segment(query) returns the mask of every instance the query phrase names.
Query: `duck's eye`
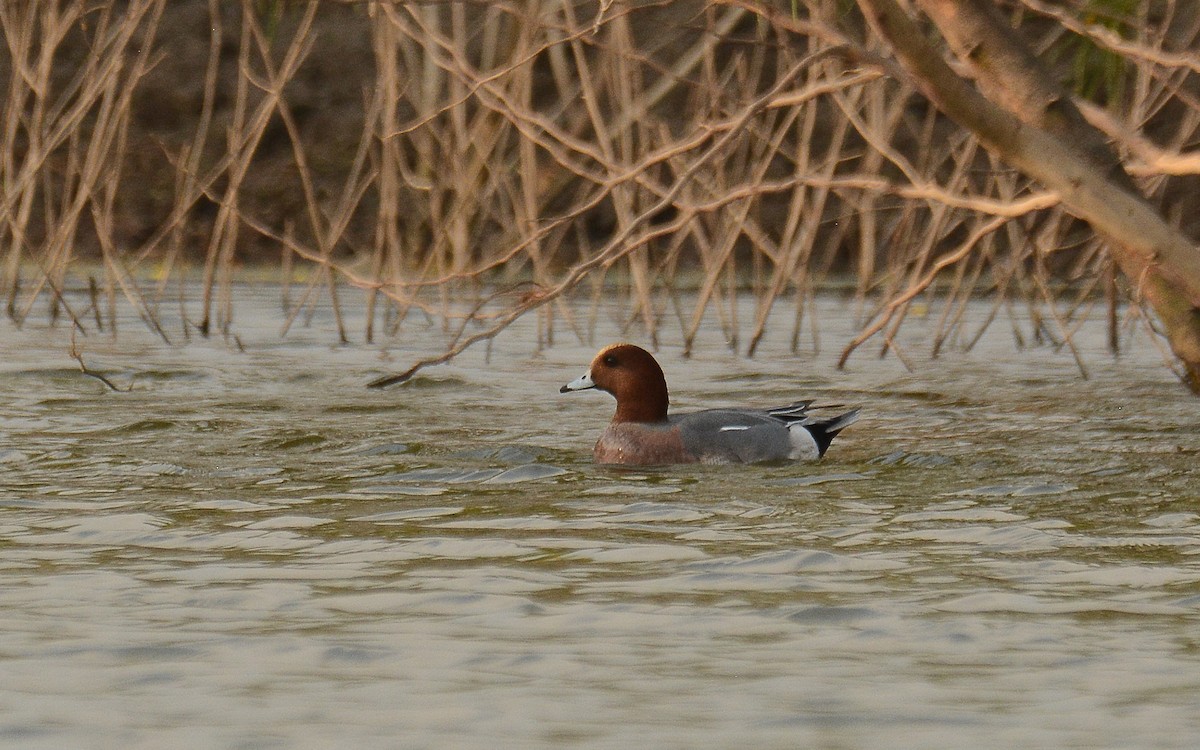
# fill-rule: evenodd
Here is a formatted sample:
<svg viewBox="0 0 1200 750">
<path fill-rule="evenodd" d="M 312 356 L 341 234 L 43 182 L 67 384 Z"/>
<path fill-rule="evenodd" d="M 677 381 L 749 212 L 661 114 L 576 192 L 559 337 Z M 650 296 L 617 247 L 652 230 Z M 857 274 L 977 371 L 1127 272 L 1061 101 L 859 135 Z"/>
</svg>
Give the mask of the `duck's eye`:
<svg viewBox="0 0 1200 750">
<path fill-rule="evenodd" d="M 617 365 L 617 358 L 613 355 L 610 354 L 605 356 L 602 363 L 606 366 L 613 367 Z"/>
</svg>

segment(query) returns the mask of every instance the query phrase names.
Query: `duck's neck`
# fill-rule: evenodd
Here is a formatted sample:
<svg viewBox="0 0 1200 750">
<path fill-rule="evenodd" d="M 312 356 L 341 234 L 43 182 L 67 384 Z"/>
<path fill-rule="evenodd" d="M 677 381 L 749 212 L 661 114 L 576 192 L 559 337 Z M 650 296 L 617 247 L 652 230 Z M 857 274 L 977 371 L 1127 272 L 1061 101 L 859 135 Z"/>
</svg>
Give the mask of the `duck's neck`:
<svg viewBox="0 0 1200 750">
<path fill-rule="evenodd" d="M 617 409 L 612 421 L 616 423 L 655 423 L 667 421 L 668 403 L 668 394 L 665 382 L 661 382 L 650 388 L 639 392 L 636 397 L 617 398 Z"/>
</svg>

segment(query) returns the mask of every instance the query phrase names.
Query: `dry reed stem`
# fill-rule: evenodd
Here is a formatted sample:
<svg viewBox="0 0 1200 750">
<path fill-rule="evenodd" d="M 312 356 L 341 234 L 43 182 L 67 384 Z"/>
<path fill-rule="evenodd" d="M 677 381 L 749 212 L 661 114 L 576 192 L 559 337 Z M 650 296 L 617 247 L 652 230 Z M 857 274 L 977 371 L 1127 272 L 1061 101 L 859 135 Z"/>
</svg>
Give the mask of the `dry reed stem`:
<svg viewBox="0 0 1200 750">
<path fill-rule="evenodd" d="M 592 269 L 609 263 L 630 253 L 629 240 L 635 248 L 655 237 L 668 234 L 691 219 L 691 213 L 682 212 L 676 220 L 642 232 L 642 237 L 634 237 L 634 230 L 667 206 L 688 182 L 688 178 L 693 175 L 736 136 L 749 119 L 758 113 L 782 87 L 787 86 L 803 69 L 826 56 L 827 52 L 822 51 L 811 55 L 798 63 L 768 91 L 730 123 L 721 133 L 678 179 L 670 191 L 638 216 L 638 221 L 623 228 L 593 257 L 575 265 L 559 284 L 537 296 L 528 299 L 488 329 L 456 342 L 440 355 L 420 360 L 403 373 L 378 378 L 368 383 L 369 387 L 379 388 L 406 381 L 424 367 L 445 362 L 476 342 L 493 338 L 526 311 L 552 300 L 573 289 Z"/>
<path fill-rule="evenodd" d="M 73 330 L 68 354 L 77 362 L 82 374 L 97 380 L 104 384 L 110 390 L 116 392 L 130 392 L 133 388 L 133 384 L 132 380 L 124 389 L 119 387 L 103 373 L 93 370 L 86 365 L 82 353 L 77 344 L 74 331 Z"/>
<path fill-rule="evenodd" d="M 1055 194 L 1033 188 L 988 157 L 891 77 L 896 65 L 855 40 L 834 0 L 810 0 L 789 12 L 748 0 L 709 4 L 674 37 L 670 55 L 656 53 L 641 20 L 666 5 L 602 4 L 595 13 L 539 0 L 522 5 L 369 3 L 361 6 L 376 74 L 362 99 L 363 128 L 336 176 L 318 174 L 315 143 L 290 92 L 318 36 L 318 2 L 295 4 L 271 37 L 251 0 L 241 0 L 236 18 L 209 0 L 208 54 L 191 133 L 161 154 L 176 176 L 167 208 L 144 240 L 131 246 L 120 235 L 121 194 L 128 189 L 133 91 L 168 42 L 154 38 L 166 0 L 137 0 L 123 10 L 67 0 L 44 4 L 0 4 L 0 17 L 13 68 L 0 119 L 0 274 L 11 319 L 22 321 L 40 299 L 80 323 L 66 301 L 84 240 L 93 244 L 102 265 L 101 286 L 90 286 L 95 327 L 115 330 L 117 296 L 126 298 L 148 327 L 167 341 L 159 304 L 175 282 L 184 340 L 192 327 L 232 334 L 235 270 L 249 238 L 275 245 L 283 258 L 283 334 L 327 301 L 340 342 L 352 338 L 343 311 L 347 289 L 363 295 L 365 341 L 400 336 L 413 317 L 443 329 L 449 357 L 536 309 L 538 346 L 553 344 L 561 327 L 580 340 L 593 339 L 599 316 L 612 314 L 653 345 L 675 324 L 689 354 L 713 320 L 725 342 L 753 356 L 771 329 L 776 302 L 791 294 L 792 349 L 798 350 L 805 322 L 820 347 L 811 293 L 834 273 L 852 272 L 856 314 L 869 320 L 840 360 L 874 336 L 908 366 L 914 359 L 895 344 L 912 302 L 922 295 L 936 319 L 930 350 L 935 357 L 951 344 L 970 347 L 995 317 L 1006 314 L 1019 343 L 1043 337 L 1069 347 L 1097 292 L 1105 294 L 1111 339 L 1117 336 L 1119 285 L 1097 281 L 1110 269 L 1098 244 L 1076 244 Z M 1078 33 L 1125 56 L 1136 72 L 1127 111 L 1118 118 L 1097 109 L 1088 114 L 1129 152 L 1147 190 L 1186 216 L 1173 176 L 1197 174 L 1192 144 L 1200 128 L 1200 108 L 1185 81 L 1195 55 L 1167 44 L 1157 27 L 1127 39 L 1065 22 L 1061 10 L 1027 0 L 1030 10 L 1062 22 L 1047 43 Z M 300 211 L 283 218 L 252 199 L 252 179 L 277 124 Z M 54 76 L 69 37 L 86 23 L 94 34 L 91 50 L 68 82 Z M 983 327 L 966 331 L 968 304 L 982 288 L 996 295 Z M 191 244 L 203 248 L 197 315 L 187 281 Z M 1161 121 L 1172 108 L 1181 114 L 1152 140 L 1125 123 Z M 144 291 L 139 280 L 151 262 L 161 275 Z M 1012 298 L 1024 300 L 1032 325 L 1028 331 Z M 755 302 L 749 317 L 738 309 L 746 294 Z M 569 295 L 578 288 L 586 307 L 574 309 Z M 216 205 L 216 217 L 202 215 L 206 199 Z"/>
</svg>

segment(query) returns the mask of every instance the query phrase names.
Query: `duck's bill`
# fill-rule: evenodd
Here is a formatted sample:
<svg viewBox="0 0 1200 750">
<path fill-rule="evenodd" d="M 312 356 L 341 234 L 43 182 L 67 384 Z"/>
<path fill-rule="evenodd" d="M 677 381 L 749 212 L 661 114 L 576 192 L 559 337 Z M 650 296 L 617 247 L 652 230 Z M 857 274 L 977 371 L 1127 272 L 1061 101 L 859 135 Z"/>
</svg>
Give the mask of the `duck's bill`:
<svg viewBox="0 0 1200 750">
<path fill-rule="evenodd" d="M 572 391 L 577 391 L 595 388 L 595 384 L 591 378 L 590 371 L 580 377 L 564 385 L 560 389 L 560 393 L 566 393 Z"/>
</svg>

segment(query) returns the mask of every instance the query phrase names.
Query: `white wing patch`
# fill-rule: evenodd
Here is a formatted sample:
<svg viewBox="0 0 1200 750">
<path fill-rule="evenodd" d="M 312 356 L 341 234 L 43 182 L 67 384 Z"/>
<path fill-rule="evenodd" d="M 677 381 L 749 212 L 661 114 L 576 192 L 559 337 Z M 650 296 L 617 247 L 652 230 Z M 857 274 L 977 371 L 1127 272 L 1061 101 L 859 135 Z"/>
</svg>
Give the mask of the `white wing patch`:
<svg viewBox="0 0 1200 750">
<path fill-rule="evenodd" d="M 751 429 L 751 426 L 739 425 L 731 425 L 727 426 L 723 426 L 718 430 L 722 432 L 729 431 L 739 431 Z"/>
</svg>

